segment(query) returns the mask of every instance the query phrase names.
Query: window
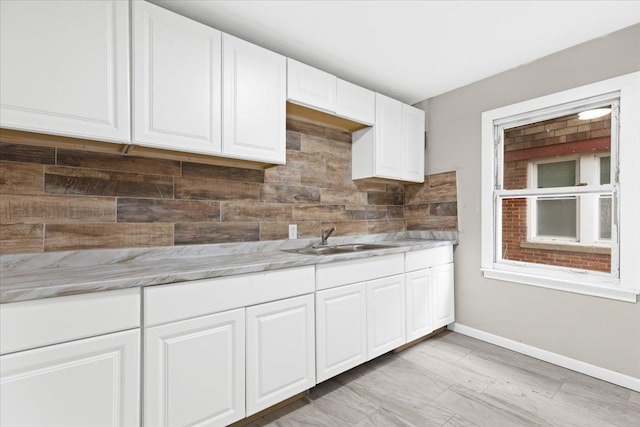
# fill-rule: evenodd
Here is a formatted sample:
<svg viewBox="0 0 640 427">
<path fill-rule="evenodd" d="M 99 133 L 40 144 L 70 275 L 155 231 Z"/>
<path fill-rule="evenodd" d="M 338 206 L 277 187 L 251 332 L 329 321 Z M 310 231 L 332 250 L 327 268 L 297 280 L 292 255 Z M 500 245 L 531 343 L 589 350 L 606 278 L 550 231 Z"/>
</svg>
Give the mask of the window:
<svg viewBox="0 0 640 427">
<path fill-rule="evenodd" d="M 507 119 L 495 125 L 495 155 L 500 161 L 496 166 L 497 209 L 502 232 L 497 235 L 502 248 L 496 258 L 502 261 L 524 263 L 570 269 L 576 271 L 606 273 L 608 277 L 617 277 L 617 252 L 611 255 L 611 239 L 604 241 L 600 239 L 599 203 L 600 197 L 607 197 L 615 205 L 614 184 L 600 185 L 600 159 L 616 152 L 618 97 L 606 95 L 605 100 L 601 97 L 591 98 L 559 110 L 541 112 L 529 123 L 522 124 L 522 117 L 515 125 Z M 601 116 L 589 119 L 581 119 L 582 111 L 592 111 L 597 108 L 604 111 Z M 614 160 L 614 171 L 617 166 Z"/>
<path fill-rule="evenodd" d="M 636 184 L 640 179 L 640 124 L 636 118 L 640 112 L 640 72 L 483 113 L 482 254 L 482 270 L 485 277 L 629 301 L 637 301 L 640 269 L 633 253 L 640 253 L 640 190 Z M 585 117 L 585 111 L 601 110 L 599 117 Z"/>
<path fill-rule="evenodd" d="M 584 246 L 611 247 L 612 207 L 612 191 L 597 194 L 572 194 L 565 196 L 531 197 L 533 207 L 529 209 L 528 236 L 529 241 L 551 242 L 569 245 L 576 243 Z M 582 154 L 568 159 L 547 159 L 529 162 L 529 188 L 543 188 L 599 186 L 610 184 L 610 153 L 607 151 L 596 154 Z M 589 149 L 589 142 L 598 138 L 589 138 L 581 141 L 576 141 Z M 587 251 L 582 257 L 587 262 L 593 258 Z"/>
</svg>

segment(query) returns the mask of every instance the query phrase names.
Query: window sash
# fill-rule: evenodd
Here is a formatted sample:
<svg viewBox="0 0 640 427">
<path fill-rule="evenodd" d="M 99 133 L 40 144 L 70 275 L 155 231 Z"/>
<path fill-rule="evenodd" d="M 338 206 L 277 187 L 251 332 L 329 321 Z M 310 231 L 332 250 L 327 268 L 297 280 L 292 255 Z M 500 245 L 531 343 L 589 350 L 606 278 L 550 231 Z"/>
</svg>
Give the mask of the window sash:
<svg viewBox="0 0 640 427">
<path fill-rule="evenodd" d="M 557 197 L 540 197 L 530 198 L 531 204 L 528 204 L 527 209 L 530 216 L 528 226 L 530 231 L 529 240 L 554 241 L 566 241 L 577 242 L 581 241 L 580 224 L 580 201 L 579 196 L 565 196 Z M 573 222 L 572 226 L 573 230 L 573 235 L 549 234 L 541 234 L 541 221 L 543 214 L 548 214 L 551 212 L 541 212 L 541 206 L 540 202 L 565 202 L 572 201 L 573 209 Z"/>
</svg>

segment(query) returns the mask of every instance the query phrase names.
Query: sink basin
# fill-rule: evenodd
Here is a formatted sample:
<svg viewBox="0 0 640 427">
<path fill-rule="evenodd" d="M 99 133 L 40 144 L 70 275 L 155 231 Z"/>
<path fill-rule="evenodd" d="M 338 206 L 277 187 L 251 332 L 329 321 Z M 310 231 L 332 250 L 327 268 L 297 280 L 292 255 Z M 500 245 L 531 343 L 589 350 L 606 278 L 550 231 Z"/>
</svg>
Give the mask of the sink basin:
<svg viewBox="0 0 640 427">
<path fill-rule="evenodd" d="M 344 244 L 342 245 L 310 247 L 305 248 L 284 250 L 286 252 L 288 252 L 306 255 L 326 255 L 346 253 L 350 253 L 397 247 L 396 246 L 379 244 Z"/>
</svg>

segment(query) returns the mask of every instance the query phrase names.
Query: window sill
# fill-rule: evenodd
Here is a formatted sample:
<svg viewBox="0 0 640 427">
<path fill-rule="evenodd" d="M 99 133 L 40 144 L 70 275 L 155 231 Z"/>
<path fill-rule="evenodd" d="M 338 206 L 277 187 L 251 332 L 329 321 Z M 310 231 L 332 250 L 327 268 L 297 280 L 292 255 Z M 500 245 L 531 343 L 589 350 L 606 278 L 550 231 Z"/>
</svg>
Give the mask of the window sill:
<svg viewBox="0 0 640 427">
<path fill-rule="evenodd" d="M 520 242 L 520 248 L 568 252 L 611 255 L 611 247 L 595 246 L 590 246 L 575 244 L 552 243 L 528 241 L 526 242 Z"/>
<path fill-rule="evenodd" d="M 579 294 L 604 298 L 626 302 L 637 303 L 637 297 L 640 293 L 640 290 L 626 289 L 620 287 L 601 285 L 562 278 L 548 277 L 522 272 L 518 272 L 492 269 L 482 269 L 482 273 L 485 278 L 511 282 L 525 285 L 534 286 Z"/>
</svg>

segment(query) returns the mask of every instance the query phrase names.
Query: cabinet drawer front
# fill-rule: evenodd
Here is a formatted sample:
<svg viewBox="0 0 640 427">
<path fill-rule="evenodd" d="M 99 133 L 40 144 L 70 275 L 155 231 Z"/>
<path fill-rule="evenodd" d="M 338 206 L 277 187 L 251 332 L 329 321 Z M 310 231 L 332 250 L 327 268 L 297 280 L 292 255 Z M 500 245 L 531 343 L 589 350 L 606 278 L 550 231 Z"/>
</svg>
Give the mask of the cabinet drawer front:
<svg viewBox="0 0 640 427">
<path fill-rule="evenodd" d="M 0 349 L 2 354 L 113 332 L 140 327 L 140 289 L 130 289 L 52 298 L 4 304 L 0 305 Z"/>
<path fill-rule="evenodd" d="M 303 267 L 203 280 L 144 288 L 145 314 L 145 327 L 210 314 L 227 310 L 314 292 L 314 266 Z"/>
<path fill-rule="evenodd" d="M 432 267 L 453 262 L 453 246 L 447 245 L 423 250 L 407 252 L 405 254 L 405 271 L 409 272 Z"/>
<path fill-rule="evenodd" d="M 319 265 L 318 264 L 316 272 L 316 290 L 326 289 L 347 284 L 370 280 L 374 279 L 404 273 L 404 261 L 402 253 L 394 255 L 384 256 Z"/>
<path fill-rule="evenodd" d="M 0 426 L 117 426 L 130 427 L 139 426 L 140 331 L 137 329 L 25 351 L 0 357 Z"/>
</svg>

